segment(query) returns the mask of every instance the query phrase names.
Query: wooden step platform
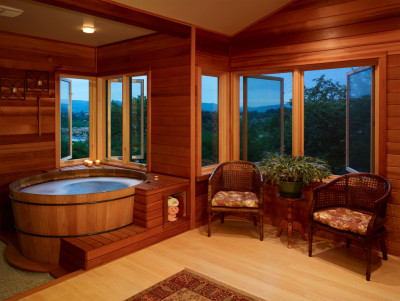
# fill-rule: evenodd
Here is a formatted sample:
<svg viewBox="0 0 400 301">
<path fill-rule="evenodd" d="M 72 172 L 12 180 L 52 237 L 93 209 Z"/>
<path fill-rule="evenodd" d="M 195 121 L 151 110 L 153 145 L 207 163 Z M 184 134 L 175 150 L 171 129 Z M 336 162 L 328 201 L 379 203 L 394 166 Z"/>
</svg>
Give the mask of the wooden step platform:
<svg viewBox="0 0 400 301">
<path fill-rule="evenodd" d="M 143 248 L 180 233 L 187 231 L 190 227 L 188 218 L 170 225 L 166 229 L 162 225 L 149 229 L 144 228 L 136 225 L 132 225 L 116 230 L 101 234 L 86 236 L 66 238 L 61 239 L 60 256 L 60 265 L 68 270 L 73 271 L 82 268 L 86 270 L 93 268 L 106 263 Z"/>
</svg>

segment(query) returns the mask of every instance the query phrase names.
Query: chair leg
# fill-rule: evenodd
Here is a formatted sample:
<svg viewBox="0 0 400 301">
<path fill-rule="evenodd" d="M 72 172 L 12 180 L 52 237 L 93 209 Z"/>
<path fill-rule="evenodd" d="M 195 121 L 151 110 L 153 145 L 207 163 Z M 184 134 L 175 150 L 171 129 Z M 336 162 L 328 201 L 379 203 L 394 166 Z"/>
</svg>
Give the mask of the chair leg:
<svg viewBox="0 0 400 301">
<path fill-rule="evenodd" d="M 221 223 L 224 223 L 225 213 L 223 213 L 225 212 L 221 213 Z"/>
<path fill-rule="evenodd" d="M 208 237 L 212 236 L 211 235 L 211 226 L 212 214 L 213 213 L 209 212 L 208 217 Z"/>
<path fill-rule="evenodd" d="M 309 245 L 308 248 L 308 253 L 309 257 L 312 257 L 312 250 L 313 234 L 313 228 L 311 224 L 309 233 L 308 238 Z"/>
<path fill-rule="evenodd" d="M 380 241 L 380 245 L 382 253 L 383 258 L 384 260 L 388 260 L 387 253 L 387 251 L 384 237 L 381 237 Z"/>
<path fill-rule="evenodd" d="M 366 250 L 367 254 L 366 255 L 366 280 L 369 281 L 370 281 L 371 269 L 371 242 L 368 242 L 367 240 Z"/>
<path fill-rule="evenodd" d="M 260 227 L 260 241 L 263 241 L 264 237 L 263 230 L 263 215 L 260 215 L 260 223 L 259 221 Z"/>
</svg>

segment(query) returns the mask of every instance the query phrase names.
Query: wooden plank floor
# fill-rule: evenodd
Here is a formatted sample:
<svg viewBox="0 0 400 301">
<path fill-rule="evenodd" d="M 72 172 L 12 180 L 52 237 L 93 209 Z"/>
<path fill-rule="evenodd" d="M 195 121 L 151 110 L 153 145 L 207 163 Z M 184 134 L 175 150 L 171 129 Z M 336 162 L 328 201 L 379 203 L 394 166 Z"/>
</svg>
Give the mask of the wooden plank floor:
<svg viewBox="0 0 400 301">
<path fill-rule="evenodd" d="M 381 260 L 378 253 L 373 254 L 373 268 L 370 282 L 365 281 L 365 255 L 361 248 L 352 246 L 348 249 L 342 244 L 320 239 L 314 241 L 314 257 L 309 258 L 307 254 L 307 244 L 296 232 L 292 249 L 287 249 L 287 238 L 285 230 L 279 238 L 275 236 L 277 227 L 265 225 L 265 241 L 259 241 L 256 229 L 252 224 L 227 219 L 223 226 L 218 221 L 214 223 L 211 238 L 207 237 L 206 227 L 201 227 L 176 236 L 102 266 L 78 274 L 74 277 L 26 297 L 21 300 L 123 300 L 183 269 L 188 268 L 267 300 L 399 300 L 400 292 L 400 257 L 390 256 L 388 261 Z"/>
</svg>

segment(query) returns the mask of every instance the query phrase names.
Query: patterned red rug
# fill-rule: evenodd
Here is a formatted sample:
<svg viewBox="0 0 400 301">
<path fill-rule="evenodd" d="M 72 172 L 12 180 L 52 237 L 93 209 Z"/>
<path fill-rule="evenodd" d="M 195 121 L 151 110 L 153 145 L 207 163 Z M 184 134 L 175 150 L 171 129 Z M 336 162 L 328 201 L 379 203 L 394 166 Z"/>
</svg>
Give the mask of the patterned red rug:
<svg viewBox="0 0 400 301">
<path fill-rule="evenodd" d="M 150 300 L 154 301 L 165 300 L 171 301 L 180 300 L 184 301 L 191 300 L 206 301 L 210 300 L 219 301 L 260 301 L 265 299 L 258 298 L 233 288 L 227 285 L 205 276 L 197 273 L 188 269 L 186 269 L 166 279 L 139 293 L 125 300 L 125 301 L 142 300 Z"/>
</svg>

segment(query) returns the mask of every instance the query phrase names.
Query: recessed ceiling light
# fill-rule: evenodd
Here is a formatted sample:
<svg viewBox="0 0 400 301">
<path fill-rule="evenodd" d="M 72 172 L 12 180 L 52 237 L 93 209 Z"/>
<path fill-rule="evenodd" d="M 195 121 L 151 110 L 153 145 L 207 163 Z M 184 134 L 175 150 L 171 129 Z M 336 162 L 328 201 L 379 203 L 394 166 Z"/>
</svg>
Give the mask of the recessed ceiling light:
<svg viewBox="0 0 400 301">
<path fill-rule="evenodd" d="M 95 29 L 93 26 L 84 26 L 81 28 L 84 33 L 94 33 Z"/>
<path fill-rule="evenodd" d="M 16 17 L 23 13 L 23 10 L 16 8 L 6 6 L 2 5 L 0 5 L 0 16 L 11 17 Z"/>
</svg>

